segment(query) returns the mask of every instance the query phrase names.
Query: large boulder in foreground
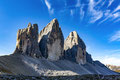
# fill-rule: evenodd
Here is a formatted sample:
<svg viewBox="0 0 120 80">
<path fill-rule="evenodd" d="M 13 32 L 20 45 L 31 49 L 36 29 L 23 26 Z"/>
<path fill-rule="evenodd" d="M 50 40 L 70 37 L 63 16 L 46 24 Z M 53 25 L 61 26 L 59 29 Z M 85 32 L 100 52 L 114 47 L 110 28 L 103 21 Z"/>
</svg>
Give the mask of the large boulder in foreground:
<svg viewBox="0 0 120 80">
<path fill-rule="evenodd" d="M 86 47 L 83 41 L 78 35 L 76 31 L 71 32 L 70 34 L 66 39 L 64 43 L 65 57 L 67 59 L 71 61 L 77 62 L 79 64 L 85 64 L 86 62 Z"/>
<path fill-rule="evenodd" d="M 64 39 L 63 34 L 60 27 L 59 28 L 59 24 L 57 20 L 58 19 L 54 19 L 49 23 L 48 23 L 46 27 L 40 32 L 39 36 L 39 40 L 38 40 L 41 53 L 43 54 L 41 55 L 47 59 L 52 60 L 60 60 L 58 59 L 62 58 L 64 50 Z"/>
<path fill-rule="evenodd" d="M 15 54 L 24 54 L 30 56 L 39 58 L 40 56 L 41 58 L 41 53 L 39 49 L 38 38 L 38 25 L 36 24 L 31 25 L 31 23 L 29 23 L 27 28 L 23 29 L 19 29 L 17 33 L 17 38 L 16 49 L 14 53 Z"/>
</svg>

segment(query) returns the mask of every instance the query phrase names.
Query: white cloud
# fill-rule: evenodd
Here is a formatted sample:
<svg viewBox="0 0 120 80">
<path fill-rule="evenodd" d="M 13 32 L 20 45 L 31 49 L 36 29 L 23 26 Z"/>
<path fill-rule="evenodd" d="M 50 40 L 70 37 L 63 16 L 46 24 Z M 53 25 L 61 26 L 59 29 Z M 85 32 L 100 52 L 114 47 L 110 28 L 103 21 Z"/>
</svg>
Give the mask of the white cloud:
<svg viewBox="0 0 120 80">
<path fill-rule="evenodd" d="M 120 5 L 116 6 L 118 7 L 112 12 L 115 12 L 119 10 L 120 10 Z"/>
<path fill-rule="evenodd" d="M 102 1 L 102 2 L 101 6 L 105 5 L 106 1 L 107 0 Z"/>
<path fill-rule="evenodd" d="M 81 3 L 81 0 L 76 0 L 76 4 L 74 5 L 67 5 L 67 1 L 65 0 L 64 1 L 65 4 L 64 4 L 62 9 L 59 10 L 59 13 L 63 12 L 70 11 L 70 15 L 73 16 L 74 16 L 75 13 L 79 13 L 80 15 L 80 20 L 83 20 L 84 18 L 84 16 L 88 16 L 88 19 L 86 20 L 90 20 L 87 22 L 92 23 L 94 23 L 99 20 L 101 22 L 97 23 L 100 24 L 108 20 L 111 21 L 113 21 L 115 24 L 115 22 L 119 22 L 120 20 L 119 21 L 120 17 L 120 12 L 116 12 L 119 10 L 120 10 L 120 5 L 119 5 L 112 11 L 111 9 L 107 10 L 109 9 L 107 8 L 108 7 L 111 6 L 114 1 L 115 0 L 109 0 L 108 4 L 107 6 L 105 9 L 102 9 L 105 4 L 106 4 L 107 0 L 97 0 L 99 1 L 93 0 L 89 0 L 89 3 L 88 4 L 84 3 Z M 54 14 L 54 10 L 56 10 L 55 7 L 53 9 L 52 4 L 51 2 L 50 4 L 50 0 L 44 0 L 50 14 Z M 54 3 L 56 3 L 55 1 Z M 87 11 L 86 10 L 87 7 Z M 84 10 L 85 8 L 85 12 Z M 87 12 L 87 14 L 85 13 Z"/>
<path fill-rule="evenodd" d="M 50 14 L 53 14 L 54 13 L 54 9 L 51 8 L 51 4 L 47 1 L 49 0 L 45 0 L 45 3 L 47 7 Z"/>
<path fill-rule="evenodd" d="M 111 5 L 114 1 L 115 0 L 109 0 L 109 1 L 108 7 L 112 6 Z"/>
<path fill-rule="evenodd" d="M 104 13 L 104 17 L 106 17 L 97 24 L 100 24 L 102 23 L 111 17 L 112 15 L 112 13 L 110 13 L 110 10 L 106 10 Z"/>
<path fill-rule="evenodd" d="M 45 1 L 45 3 L 49 10 L 50 8 L 51 10 L 51 4 L 46 0 Z"/>
<path fill-rule="evenodd" d="M 82 20 L 84 17 L 84 12 L 85 14 L 84 10 L 83 12 L 84 4 L 81 4 L 80 0 L 77 0 L 77 2 L 75 6 L 75 7 L 80 9 L 80 19 Z"/>
<path fill-rule="evenodd" d="M 73 16 L 74 12 L 71 8 L 70 13 L 70 15 Z"/>
<path fill-rule="evenodd" d="M 98 2 L 97 1 L 95 6 L 101 3 L 101 2 L 104 2 L 102 0 L 98 0 Z M 105 2 L 105 1 L 104 1 Z"/>
<path fill-rule="evenodd" d="M 77 4 L 74 6 L 79 7 L 80 7 L 80 0 L 77 0 Z"/>
<path fill-rule="evenodd" d="M 112 21 L 113 20 L 120 17 L 120 12 L 116 13 L 106 13 L 108 12 L 104 13 L 106 17 L 106 18 L 99 22 L 99 24 L 100 24 L 109 19 L 110 17 Z M 115 21 L 113 22 L 118 22 L 119 20 Z"/>
<path fill-rule="evenodd" d="M 0 56 L 10 55 L 7 53 L 3 53 L 5 54 L 1 53 L 0 52 Z"/>
<path fill-rule="evenodd" d="M 89 11 L 91 16 L 92 16 L 90 20 L 90 23 L 94 23 L 95 22 L 101 18 L 103 17 L 103 12 L 99 10 L 94 9 L 95 6 L 93 5 L 97 4 L 93 1 L 95 0 L 90 0 L 89 5 Z"/>
<path fill-rule="evenodd" d="M 113 41 L 120 41 L 120 31 L 117 31 L 110 39 L 111 43 Z"/>
<path fill-rule="evenodd" d="M 117 18 L 119 18 L 120 18 L 120 12 L 115 13 L 115 12 L 120 9 L 116 8 L 113 12 L 110 12 L 110 10 L 106 10 L 104 14 L 105 16 L 105 18 L 101 21 L 98 23 L 100 24 L 109 19 L 110 18 L 113 20 Z M 113 22 L 118 22 L 120 20 L 118 19 L 119 20 L 115 21 Z"/>
<path fill-rule="evenodd" d="M 120 21 L 120 19 L 118 19 L 113 22 L 115 23 Z"/>
<path fill-rule="evenodd" d="M 120 66 L 120 49 L 117 49 L 113 50 L 105 50 L 101 52 L 99 52 L 99 54 L 102 53 L 101 57 L 100 54 L 99 56 L 95 56 L 94 59 L 97 60 L 98 60 L 104 64 L 118 65 Z"/>
<path fill-rule="evenodd" d="M 113 14 L 113 17 L 116 18 L 120 17 L 120 12 Z"/>
<path fill-rule="evenodd" d="M 120 12 L 116 12 L 118 13 L 114 13 L 111 17 L 112 19 L 110 20 L 115 22 L 113 23 L 115 23 L 120 21 Z M 117 20 L 116 21 L 116 19 L 117 19 Z"/>
<path fill-rule="evenodd" d="M 120 66 L 120 58 L 112 57 L 108 56 L 110 57 L 106 56 L 108 57 L 105 57 L 101 60 L 100 61 L 105 64 L 115 65 Z"/>
<path fill-rule="evenodd" d="M 88 8 L 90 13 L 89 13 L 91 16 L 90 23 L 94 23 L 98 20 L 102 18 L 104 14 L 104 16 L 103 20 L 102 20 L 97 24 L 100 24 L 104 22 L 109 19 L 111 19 L 111 21 L 116 20 L 114 19 L 120 18 L 120 12 L 116 13 L 115 12 L 119 10 L 120 10 L 120 5 L 118 5 L 111 13 L 111 11 L 107 9 L 103 11 L 104 10 L 99 10 L 101 9 L 99 8 L 104 5 L 98 6 L 100 7 L 95 8 L 97 5 L 97 4 L 101 4 L 100 3 L 103 4 L 104 3 L 105 5 L 105 1 L 102 3 L 101 2 L 101 0 L 100 0 L 97 2 L 93 1 L 95 0 L 90 0 L 89 4 L 89 8 Z M 108 7 L 111 6 L 111 5 L 114 1 L 115 0 L 110 0 L 108 6 Z M 119 19 L 115 21 L 113 22 L 117 22 L 120 21 Z"/>
<path fill-rule="evenodd" d="M 109 14 L 107 14 L 109 15 L 97 24 L 100 24 L 102 23 L 111 17 L 111 13 Z"/>
<path fill-rule="evenodd" d="M 82 4 L 80 8 L 80 19 L 82 20 L 84 17 L 85 12 L 83 11 L 84 5 Z"/>
</svg>

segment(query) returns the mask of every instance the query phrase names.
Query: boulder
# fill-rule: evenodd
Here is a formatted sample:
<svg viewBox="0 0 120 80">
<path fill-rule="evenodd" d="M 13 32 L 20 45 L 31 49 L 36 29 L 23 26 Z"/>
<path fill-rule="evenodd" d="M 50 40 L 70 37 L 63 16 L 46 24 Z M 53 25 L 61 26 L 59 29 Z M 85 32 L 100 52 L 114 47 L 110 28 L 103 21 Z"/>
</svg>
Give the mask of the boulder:
<svg viewBox="0 0 120 80">
<path fill-rule="evenodd" d="M 38 25 L 37 24 L 33 24 L 33 25 L 30 23 L 29 23 L 27 28 L 23 29 L 19 29 L 17 33 L 17 39 L 16 48 L 14 52 L 14 54 L 22 54 L 27 55 L 33 57 L 37 57 L 37 58 L 41 57 L 41 53 L 39 49 L 38 38 Z"/>
<path fill-rule="evenodd" d="M 40 32 L 39 36 L 39 40 L 38 40 L 41 53 L 43 54 L 41 55 L 47 59 L 52 60 L 56 60 L 54 61 L 61 59 L 63 55 L 64 49 L 64 39 L 63 34 L 60 27 L 59 28 L 59 24 L 57 20 L 58 19 L 53 19 L 50 23 L 49 22 L 45 28 L 44 26 L 44 29 Z"/>
<path fill-rule="evenodd" d="M 65 52 L 64 55 L 65 53 L 65 58 L 71 61 L 77 62 L 79 64 L 85 64 L 86 62 L 86 47 L 83 41 L 78 35 L 76 31 L 71 32 L 70 34 L 66 39 L 64 43 L 64 48 Z"/>
</svg>

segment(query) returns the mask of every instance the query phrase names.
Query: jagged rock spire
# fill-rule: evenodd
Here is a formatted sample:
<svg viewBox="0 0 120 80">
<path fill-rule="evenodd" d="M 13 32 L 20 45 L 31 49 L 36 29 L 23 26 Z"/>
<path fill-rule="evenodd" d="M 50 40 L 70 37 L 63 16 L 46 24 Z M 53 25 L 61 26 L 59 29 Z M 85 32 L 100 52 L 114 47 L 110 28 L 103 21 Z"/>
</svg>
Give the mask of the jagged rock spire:
<svg viewBox="0 0 120 80">
<path fill-rule="evenodd" d="M 38 25 L 37 24 L 33 24 L 33 27 L 31 23 L 29 23 L 27 28 L 23 29 L 19 29 L 17 33 L 17 37 L 16 50 L 15 49 L 14 54 L 23 54 L 34 57 L 41 57 L 41 53 L 39 49 L 38 40 Z"/>
<path fill-rule="evenodd" d="M 66 39 L 64 43 L 65 57 L 66 59 L 76 62 L 80 64 L 85 64 L 86 62 L 86 47 L 83 41 L 79 36 L 76 31 L 73 31 L 73 33 L 72 31 Z"/>
<path fill-rule="evenodd" d="M 63 34 L 60 27 L 59 26 L 58 20 L 56 19 L 54 19 L 49 23 L 48 24 L 40 33 L 39 36 L 39 41 L 38 39 L 40 49 L 43 56 L 44 57 L 50 60 L 59 60 L 63 55 L 64 48 L 63 50 L 64 44 L 64 39 Z"/>
</svg>

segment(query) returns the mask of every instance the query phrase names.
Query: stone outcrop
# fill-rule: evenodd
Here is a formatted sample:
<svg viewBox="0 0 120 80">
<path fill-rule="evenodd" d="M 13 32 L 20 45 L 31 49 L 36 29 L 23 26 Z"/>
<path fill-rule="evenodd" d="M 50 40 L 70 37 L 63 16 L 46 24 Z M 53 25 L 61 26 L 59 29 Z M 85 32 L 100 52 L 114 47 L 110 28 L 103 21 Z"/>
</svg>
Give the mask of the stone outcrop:
<svg viewBox="0 0 120 80">
<path fill-rule="evenodd" d="M 15 54 L 24 54 L 30 56 L 39 58 L 40 56 L 41 58 L 41 53 L 39 49 L 38 38 L 38 25 L 36 24 L 31 25 L 31 23 L 29 23 L 27 28 L 23 29 L 19 29 L 17 33 L 17 38 L 16 49 L 14 53 Z"/>
<path fill-rule="evenodd" d="M 49 23 L 48 24 L 40 33 L 39 36 L 39 40 L 38 40 L 41 53 L 43 54 L 41 55 L 47 59 L 52 60 L 60 60 L 58 59 L 62 58 L 64 50 L 64 39 L 63 34 L 60 27 L 59 28 L 59 24 L 57 20 L 58 19 L 54 19 Z"/>
<path fill-rule="evenodd" d="M 67 38 L 64 43 L 65 57 L 67 59 L 78 63 L 79 64 L 85 64 L 86 62 L 86 47 L 84 43 L 80 37 L 78 35 L 76 31 L 72 31 L 74 32 L 71 32 L 69 36 Z"/>
</svg>

